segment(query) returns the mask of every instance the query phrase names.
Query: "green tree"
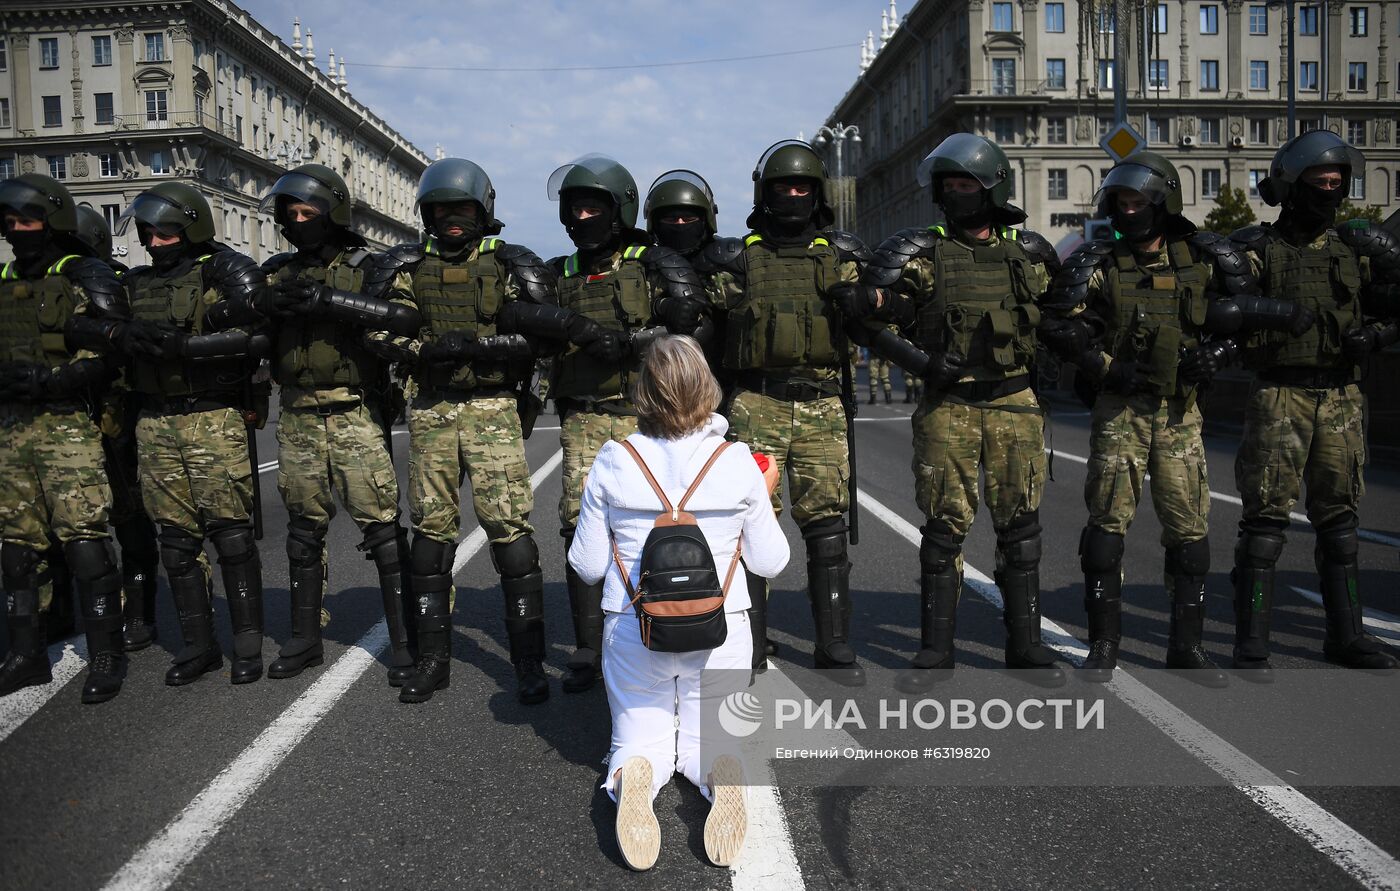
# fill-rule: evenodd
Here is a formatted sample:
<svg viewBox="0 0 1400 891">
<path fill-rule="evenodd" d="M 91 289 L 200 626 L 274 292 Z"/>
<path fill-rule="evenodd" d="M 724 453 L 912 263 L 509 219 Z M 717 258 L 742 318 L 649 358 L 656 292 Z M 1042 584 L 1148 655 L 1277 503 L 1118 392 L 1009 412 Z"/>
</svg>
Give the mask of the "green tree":
<svg viewBox="0 0 1400 891">
<path fill-rule="evenodd" d="M 1249 203 L 1247 193 L 1242 189 L 1223 186 L 1218 194 L 1214 207 L 1206 217 L 1203 226 L 1207 230 L 1223 235 L 1227 235 L 1256 221 L 1256 216 Z"/>
<path fill-rule="evenodd" d="M 1338 222 L 1353 219 L 1365 219 L 1379 225 L 1384 220 L 1380 207 L 1373 205 L 1359 205 L 1352 203 L 1348 198 L 1338 210 L 1336 218 Z"/>
</svg>

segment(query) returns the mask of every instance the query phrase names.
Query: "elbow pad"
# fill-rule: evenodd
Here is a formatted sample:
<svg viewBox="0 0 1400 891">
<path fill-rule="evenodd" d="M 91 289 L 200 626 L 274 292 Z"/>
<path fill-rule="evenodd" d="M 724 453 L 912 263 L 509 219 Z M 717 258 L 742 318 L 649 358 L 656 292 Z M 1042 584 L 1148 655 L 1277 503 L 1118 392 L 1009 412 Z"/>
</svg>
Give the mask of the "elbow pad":
<svg viewBox="0 0 1400 891">
<path fill-rule="evenodd" d="M 235 329 L 216 333 L 191 336 L 185 339 L 180 351 L 182 357 L 190 359 L 218 358 L 249 355 L 252 337 L 243 331 Z M 263 334 L 263 341 L 268 339 Z"/>
<path fill-rule="evenodd" d="M 65 327 L 65 346 L 72 353 L 85 348 L 97 352 L 107 352 L 115 349 L 115 340 L 123 326 L 123 322 L 113 318 L 99 318 L 87 315 L 73 315 Z"/>
<path fill-rule="evenodd" d="M 326 316 L 355 326 L 387 331 L 396 335 L 411 337 L 416 336 L 422 326 L 422 314 L 415 308 L 385 299 L 330 288 L 322 305 Z"/>
<path fill-rule="evenodd" d="M 572 311 L 559 308 L 555 306 L 531 303 L 515 299 L 507 303 L 501 310 L 497 320 L 497 330 L 503 333 L 517 334 L 531 334 L 557 341 L 569 340 L 569 322 L 576 315 Z"/>
<path fill-rule="evenodd" d="M 499 334 L 476 339 L 474 346 L 474 357 L 489 361 L 534 360 L 534 354 L 527 339 L 522 334 Z"/>
</svg>

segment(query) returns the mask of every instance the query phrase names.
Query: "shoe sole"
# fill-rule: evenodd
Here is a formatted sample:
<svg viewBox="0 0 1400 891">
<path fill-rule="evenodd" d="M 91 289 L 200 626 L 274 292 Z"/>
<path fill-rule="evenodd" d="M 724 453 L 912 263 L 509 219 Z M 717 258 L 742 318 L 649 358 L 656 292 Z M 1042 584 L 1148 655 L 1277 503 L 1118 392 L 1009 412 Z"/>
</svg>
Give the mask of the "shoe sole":
<svg viewBox="0 0 1400 891">
<path fill-rule="evenodd" d="M 82 704 L 99 704 L 110 700 L 116 697 L 120 692 L 120 687 L 118 689 L 109 693 L 97 694 L 91 694 L 84 692 L 81 697 Z"/>
<path fill-rule="evenodd" d="M 301 674 L 306 669 L 323 665 L 324 661 L 324 655 L 316 657 L 293 670 L 279 670 L 274 666 L 270 666 L 267 672 L 267 676 L 271 679 L 286 679 L 295 677 Z"/>
<path fill-rule="evenodd" d="M 654 866 L 659 856 L 660 837 L 659 824 L 652 809 L 652 766 L 644 757 L 632 757 L 621 767 L 620 790 L 618 797 L 615 830 L 620 851 L 626 865 L 636 871 L 646 871 Z"/>
<path fill-rule="evenodd" d="M 444 680 L 425 693 L 417 694 L 411 694 L 406 691 L 401 690 L 399 697 L 399 702 L 413 704 L 422 703 L 430 700 L 436 692 L 446 689 L 450 686 L 450 678 L 445 678 Z"/>
<path fill-rule="evenodd" d="M 177 679 L 172 679 L 168 674 L 165 679 L 165 684 L 169 686 L 183 686 L 191 684 L 199 680 L 206 674 L 223 669 L 223 660 L 221 659 L 217 662 L 211 663 L 200 670 L 198 674 L 187 678 Z"/>
<path fill-rule="evenodd" d="M 704 844 L 707 857 L 716 867 L 730 867 L 742 852 L 747 830 L 747 816 L 744 795 L 742 768 L 734 757 L 726 755 L 716 759 L 711 771 L 711 788 L 713 800 L 704 828 Z"/>
</svg>

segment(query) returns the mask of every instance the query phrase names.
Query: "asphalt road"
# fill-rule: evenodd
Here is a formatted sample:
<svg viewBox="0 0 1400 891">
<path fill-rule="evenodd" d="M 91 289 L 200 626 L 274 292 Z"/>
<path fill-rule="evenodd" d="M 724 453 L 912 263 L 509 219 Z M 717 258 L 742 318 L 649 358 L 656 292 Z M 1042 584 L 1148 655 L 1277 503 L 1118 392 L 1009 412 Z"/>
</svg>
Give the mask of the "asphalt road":
<svg viewBox="0 0 1400 891">
<path fill-rule="evenodd" d="M 232 688 L 225 671 L 178 690 L 160 680 L 179 639 L 172 607 L 162 584 L 159 645 L 133 656 L 124 692 L 109 704 L 81 706 L 78 652 L 65 656 L 69 681 L 0 701 L 0 888 L 407 887 L 636 888 L 1052 887 L 1279 888 L 1400 887 L 1400 792 L 1389 786 L 1293 786 L 1262 744 L 1218 737 L 1154 689 L 1169 626 L 1157 527 L 1148 495 L 1127 542 L 1123 667 L 1113 693 L 1133 707 L 1142 757 L 1214 780 L 1178 785 L 835 785 L 816 783 L 779 761 L 765 768 L 772 784 L 751 790 L 751 843 L 733 871 L 705 865 L 701 832 L 707 804 L 683 779 L 667 786 L 656 803 L 664 840 L 657 868 L 639 876 L 623 867 L 612 837 L 613 806 L 598 789 L 608 745 L 608 708 L 602 689 L 570 697 L 557 684 L 572 641 L 555 512 L 559 491 L 557 419 L 547 414 L 526 449 L 537 478 L 535 520 L 545 573 L 552 698 L 539 708 L 516 704 L 495 577 L 472 518 L 464 519 L 451 687 L 423 706 L 400 705 L 377 658 L 383 636 L 373 566 L 355 548 L 359 536 L 345 517 L 332 523 L 326 664 L 295 679 Z M 909 405 L 861 406 L 859 480 L 864 502 L 861 543 L 852 550 L 856 652 L 872 667 L 899 670 L 917 647 L 917 515 L 910 483 Z M 1082 494 L 1088 418 L 1067 406 L 1055 416 L 1056 461 L 1042 510 L 1045 634 L 1071 657 L 1085 633 L 1076 545 L 1085 517 Z M 1400 641 L 1396 545 L 1400 543 L 1400 474 L 1372 468 L 1363 505 L 1362 591 L 1389 643 Z M 1322 612 L 1290 586 L 1314 591 L 1311 530 L 1295 523 L 1282 564 L 1273 635 L 1277 668 L 1321 668 Z M 992 592 L 976 579 L 993 571 L 993 534 L 984 511 L 967 544 L 968 583 L 957 627 L 962 666 L 999 666 L 1004 635 Z M 811 661 L 801 539 L 786 519 L 795 559 L 774 585 L 770 620 L 779 679 Z M 261 476 L 265 511 L 266 661 L 289 635 L 282 510 L 271 466 Z M 1221 664 L 1228 662 L 1232 634 L 1228 577 L 1238 506 L 1215 498 L 1206 646 Z M 1222 496 L 1232 493 L 1234 441 L 1208 439 L 1211 481 Z M 221 596 L 215 618 L 226 652 L 232 648 Z M 276 459 L 272 426 L 260 433 L 264 463 Z M 406 435 L 396 435 L 400 475 L 406 472 Z M 1397 709 L 1392 694 L 1369 707 Z"/>
</svg>

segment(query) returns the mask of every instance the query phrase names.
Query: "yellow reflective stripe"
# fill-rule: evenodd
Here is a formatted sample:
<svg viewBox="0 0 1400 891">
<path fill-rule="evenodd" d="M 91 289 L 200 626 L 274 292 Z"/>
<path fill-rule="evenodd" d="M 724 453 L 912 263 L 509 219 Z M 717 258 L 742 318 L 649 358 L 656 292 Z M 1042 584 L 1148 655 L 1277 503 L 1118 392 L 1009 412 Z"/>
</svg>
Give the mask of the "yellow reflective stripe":
<svg viewBox="0 0 1400 891">
<path fill-rule="evenodd" d="M 1019 239 L 1019 231 L 1009 227 L 1003 227 L 1002 232 L 1002 237 L 1015 241 Z"/>
<path fill-rule="evenodd" d="M 432 255 L 436 255 L 438 252 L 436 242 L 434 236 L 429 236 L 424 247 L 425 254 Z"/>
<path fill-rule="evenodd" d="M 0 279 L 8 280 L 13 278 L 17 278 L 17 274 L 13 269 L 13 261 L 6 263 L 3 268 L 3 271 L 0 271 Z"/>
<path fill-rule="evenodd" d="M 575 253 L 567 258 L 564 265 L 564 273 L 565 277 L 571 277 L 577 273 L 578 263 L 578 255 Z"/>
<path fill-rule="evenodd" d="M 196 263 L 202 263 L 209 259 L 213 254 L 206 254 L 197 258 Z"/>
<path fill-rule="evenodd" d="M 80 255 L 66 255 L 59 260 L 50 267 L 47 272 L 48 275 L 56 275 L 61 273 L 63 268 L 71 260 L 79 258 Z"/>
<path fill-rule="evenodd" d="M 623 258 L 629 260 L 639 259 L 648 247 L 644 245 L 632 245 L 624 249 Z"/>
<path fill-rule="evenodd" d="M 942 224 L 937 224 L 929 227 L 929 231 L 933 232 L 941 237 L 947 237 L 947 230 Z"/>
<path fill-rule="evenodd" d="M 748 246 L 762 241 L 762 236 L 756 233 L 753 233 L 745 237 L 744 244 Z"/>
<path fill-rule="evenodd" d="M 816 237 L 812 242 L 810 246 L 814 247 L 823 246 L 829 246 L 829 241 L 822 237 Z"/>
<path fill-rule="evenodd" d="M 487 237 L 482 240 L 479 247 L 479 253 L 486 253 L 494 251 L 501 241 L 499 238 L 491 237 Z"/>
</svg>

